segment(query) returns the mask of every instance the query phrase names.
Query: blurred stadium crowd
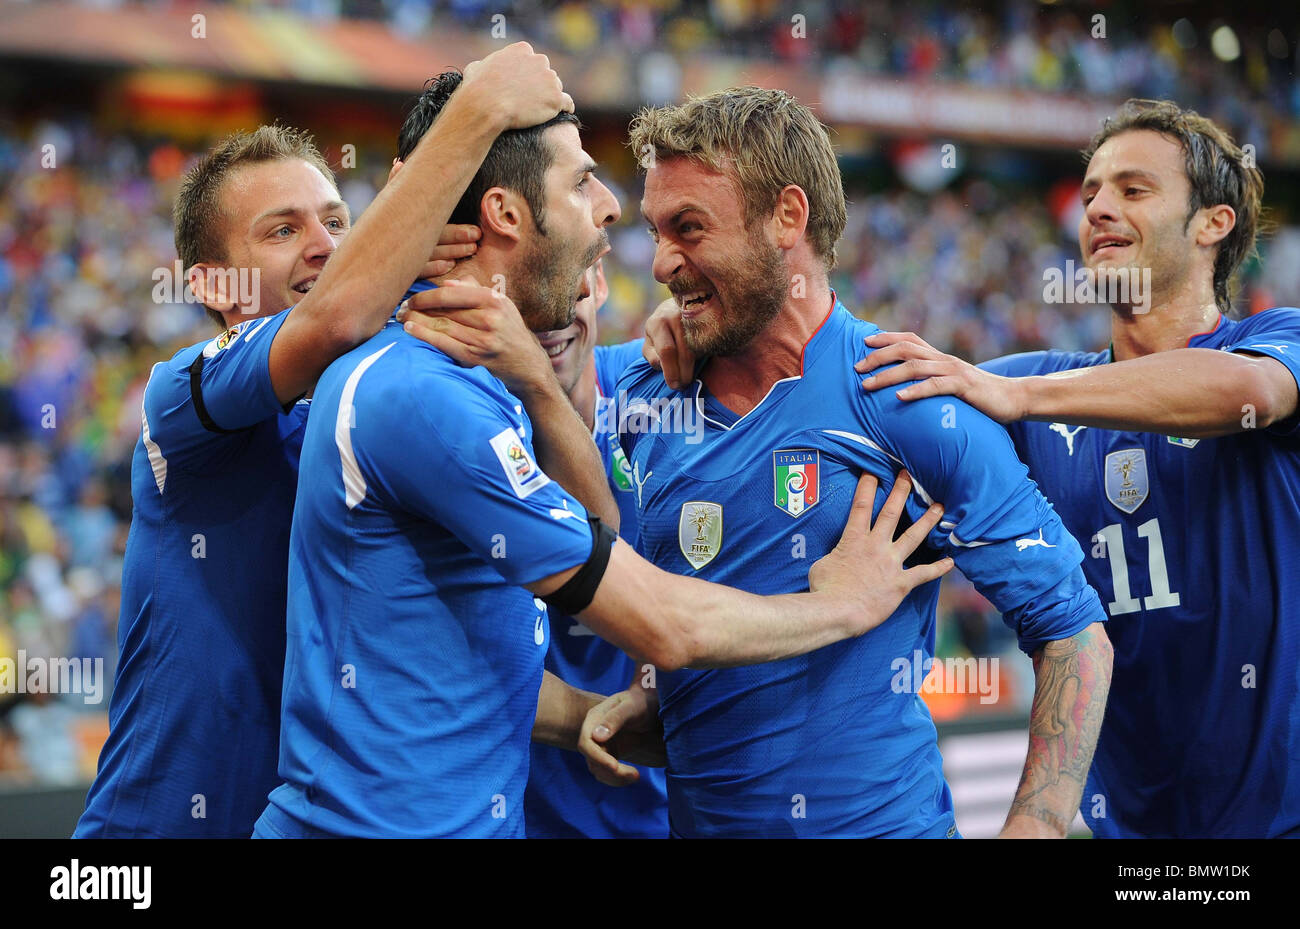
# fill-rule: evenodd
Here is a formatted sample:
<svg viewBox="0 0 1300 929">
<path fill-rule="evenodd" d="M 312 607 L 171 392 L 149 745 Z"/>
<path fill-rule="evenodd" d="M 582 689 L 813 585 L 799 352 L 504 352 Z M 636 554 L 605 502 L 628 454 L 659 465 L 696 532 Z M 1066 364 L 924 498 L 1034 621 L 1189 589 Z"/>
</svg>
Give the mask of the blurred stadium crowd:
<svg viewBox="0 0 1300 929">
<path fill-rule="evenodd" d="M 508 5 L 510 21 L 533 41 L 575 54 L 612 49 L 633 55 L 665 52 L 679 61 L 712 53 L 784 61 L 824 70 L 843 68 L 915 79 L 935 78 L 982 86 L 1155 98 L 1177 95 L 1180 102 L 1234 125 L 1254 129 L 1268 114 L 1300 116 L 1300 84 L 1289 74 L 1298 58 L 1294 38 L 1271 26 L 1245 26 L 1221 35 L 1198 30 L 1185 18 L 1170 28 L 1167 11 L 1135 4 L 1122 10 L 1142 25 L 1137 29 L 1112 29 L 1096 42 L 1092 10 L 1048 8 L 1028 0 L 982 5 L 982 9 L 956 9 L 927 0 L 654 0 L 634 3 L 623 0 L 571 0 L 561 3 L 526 0 Z M 382 21 L 401 34 L 419 35 L 448 20 L 469 28 L 490 26 L 494 14 L 508 6 L 492 0 L 222 0 L 235 7 L 279 10 L 318 20 L 363 19 Z M 792 28 L 798 15 L 805 35 L 817 41 L 803 42 Z M 174 0 L 156 0 L 155 5 L 191 8 Z M 123 5 L 124 0 L 96 0 L 100 6 Z"/>
<path fill-rule="evenodd" d="M 105 679 L 113 679 L 121 560 L 130 521 L 130 457 L 140 426 L 140 399 L 151 364 L 213 332 L 198 305 L 153 300 L 157 272 L 175 259 L 170 210 L 178 179 L 192 154 L 170 141 L 96 129 L 86 120 L 72 117 L 29 128 L 0 122 L 0 654 L 103 658 Z M 577 53 L 601 43 L 618 43 L 634 52 L 660 48 L 682 55 L 712 51 L 798 60 L 806 46 L 788 43 L 790 16 L 800 12 L 832 39 L 817 65 L 1008 86 L 1102 94 L 1176 97 L 1246 132 L 1266 113 L 1300 115 L 1300 85 L 1275 65 L 1295 49 L 1259 36 L 1243 65 L 1192 53 L 1166 26 L 1147 41 L 1094 43 L 1075 12 L 1054 10 L 1027 20 L 1026 5 L 1008 4 L 995 13 L 942 11 L 929 4 L 662 0 L 655 9 L 612 2 L 566 3 L 543 14 L 541 4 L 516 4 L 513 16 L 537 18 L 527 29 L 533 38 Z M 849 219 L 832 282 L 845 305 L 885 328 L 917 330 L 939 348 L 977 360 L 1037 348 L 1104 349 L 1109 328 L 1105 310 L 1082 305 L 1043 305 L 1043 271 L 1077 257 L 1072 211 L 1044 185 L 1002 187 L 972 174 L 942 191 L 921 194 L 898 179 L 882 188 L 849 190 Z M 107 724 L 108 686 L 102 702 L 0 694 L 0 779 L 71 785 L 91 777 Z M 635 217 L 636 180 L 612 177 L 626 213 L 605 263 L 612 295 L 600 318 L 602 342 L 636 337 L 642 319 L 665 293 L 650 278 L 651 243 Z M 429 28 L 431 10 L 476 23 L 491 15 L 493 5 L 482 0 L 283 0 L 269 5 L 308 16 L 381 18 L 410 33 Z M 947 584 L 941 609 L 938 655 L 1003 653 L 1015 643 L 970 586 L 959 579 Z M 1247 312 L 1294 300 L 1300 289 L 1300 229 L 1285 226 L 1260 249 L 1266 260 L 1249 265 L 1239 306 Z M 355 216 L 382 182 L 389 153 L 363 153 L 370 168 L 340 179 Z M 54 142 L 62 157 L 57 171 L 41 167 L 41 144 Z M 872 25 L 887 13 L 895 27 L 888 36 Z"/>
</svg>

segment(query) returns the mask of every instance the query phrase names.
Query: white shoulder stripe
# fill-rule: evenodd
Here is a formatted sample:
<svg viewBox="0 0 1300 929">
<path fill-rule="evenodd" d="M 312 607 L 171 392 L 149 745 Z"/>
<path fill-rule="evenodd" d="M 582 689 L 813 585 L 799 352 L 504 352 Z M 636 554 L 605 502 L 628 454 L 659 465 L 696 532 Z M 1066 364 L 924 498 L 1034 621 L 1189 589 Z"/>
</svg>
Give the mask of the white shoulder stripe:
<svg viewBox="0 0 1300 929">
<path fill-rule="evenodd" d="M 904 467 L 904 462 L 887 452 L 876 443 L 863 436 L 839 430 L 824 429 L 823 432 L 853 441 L 883 454 L 892 461 L 898 464 L 900 468 Z M 934 501 L 928 493 L 919 482 L 914 474 L 910 474 L 914 490 L 927 506 L 932 505 Z"/>
<path fill-rule="evenodd" d="M 150 383 L 161 364 L 154 364 L 142 395 L 141 415 L 142 419 L 142 440 L 147 452 L 154 479 L 160 495 L 164 492 L 167 473 L 167 462 L 156 442 L 152 439 L 146 411 L 146 400 Z"/>
<path fill-rule="evenodd" d="M 985 546 L 991 544 L 990 542 L 983 542 L 979 541 L 969 542 L 964 542 L 957 538 L 956 533 L 950 533 L 948 537 L 949 542 L 956 547 L 972 548 Z"/>
<path fill-rule="evenodd" d="M 247 332 L 243 337 L 243 341 L 247 344 L 251 342 L 260 332 L 264 328 L 268 325 L 273 317 L 265 317 L 259 322 L 251 326 Z"/>
<path fill-rule="evenodd" d="M 390 344 L 363 359 L 349 376 L 342 392 L 336 417 L 335 440 L 340 454 L 347 509 L 352 509 L 365 498 L 366 486 L 353 450 L 351 431 L 355 421 L 353 401 L 358 383 L 365 371 L 396 343 Z"/>
</svg>

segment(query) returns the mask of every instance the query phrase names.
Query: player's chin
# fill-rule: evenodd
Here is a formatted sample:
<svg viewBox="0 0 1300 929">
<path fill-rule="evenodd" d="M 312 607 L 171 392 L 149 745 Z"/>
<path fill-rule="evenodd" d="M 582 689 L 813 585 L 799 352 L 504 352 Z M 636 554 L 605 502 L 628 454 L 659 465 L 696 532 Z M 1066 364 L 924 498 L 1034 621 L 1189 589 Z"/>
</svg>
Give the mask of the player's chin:
<svg viewBox="0 0 1300 929">
<path fill-rule="evenodd" d="M 717 328 L 706 324 L 697 317 L 690 320 L 683 320 L 683 334 L 686 347 L 696 356 L 702 356 L 712 354 L 712 349 L 718 339 Z"/>
</svg>

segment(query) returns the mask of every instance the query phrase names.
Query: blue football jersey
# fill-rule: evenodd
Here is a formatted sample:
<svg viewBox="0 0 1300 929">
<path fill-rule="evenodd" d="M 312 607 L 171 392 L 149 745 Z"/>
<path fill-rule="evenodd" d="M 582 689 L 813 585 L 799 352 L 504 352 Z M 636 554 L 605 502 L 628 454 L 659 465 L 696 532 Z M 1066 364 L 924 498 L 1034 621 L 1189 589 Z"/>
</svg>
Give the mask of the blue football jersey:
<svg viewBox="0 0 1300 929">
<path fill-rule="evenodd" d="M 1009 427 L 1018 452 L 1074 537 L 1091 550 L 1083 568 L 1107 608 L 1115 665 L 1104 722 L 1081 808 L 1094 834 L 1104 837 L 1267 837 L 1300 835 L 1300 448 L 1296 418 L 1275 428 L 1198 440 L 1041 422 L 1019 422 Z M 1300 310 L 1280 307 L 1237 321 L 1222 318 L 1213 331 L 1193 336 L 1188 347 L 1255 353 L 1275 358 L 1300 379 Z M 1007 376 L 1037 375 L 1109 363 L 1112 354 L 1049 351 L 998 359 L 982 367 Z"/>
<path fill-rule="evenodd" d="M 665 838 L 668 834 L 665 771 L 639 766 L 640 781 L 623 788 L 606 786 L 594 778 L 580 754 L 546 745 L 533 744 L 528 787 L 524 798 L 527 829 L 529 838 Z M 620 374 L 641 356 L 642 339 L 615 346 L 596 346 L 593 353 L 597 390 L 594 436 L 609 478 L 610 487 L 620 511 L 620 536 L 630 544 L 637 544 L 637 518 L 630 468 L 619 442 L 615 387 Z M 625 689 L 639 671 L 632 659 L 570 616 L 549 611 L 551 639 L 545 662 L 546 669 L 574 687 L 606 694 Z"/>
<path fill-rule="evenodd" d="M 629 395 L 621 436 L 633 470 L 642 553 L 661 568 L 765 595 L 806 591 L 810 565 L 837 545 L 862 471 L 880 478 L 876 512 L 904 466 L 916 481 L 907 514 L 917 520 L 931 501 L 943 502 L 946 516 L 927 541 L 933 549 L 953 555 L 960 568 L 1001 611 L 1027 653 L 1105 618 L 1079 567 L 1083 554 L 1028 476 L 1002 427 L 961 402 L 938 397 L 905 405 L 890 392 L 867 394 L 852 369 L 866 335 L 879 331 L 837 303 L 804 348 L 802 375 L 778 381 L 756 408 L 739 418 L 716 401 L 698 380 L 684 392 L 675 392 L 645 363 L 632 366 L 618 385 Z M 933 656 L 938 581 L 914 590 L 886 622 L 868 633 L 795 658 L 748 667 L 659 673 L 660 707 L 669 754 L 668 791 L 672 831 L 680 836 L 955 836 L 956 827 L 931 716 L 899 663 Z M 696 414 L 704 417 L 703 437 L 679 427 Z"/>
<path fill-rule="evenodd" d="M 144 392 L 141 433 L 132 462 L 133 515 L 124 562 L 118 638 L 120 656 L 110 708 L 110 731 L 75 837 L 247 837 L 278 779 L 276 773 L 281 683 L 284 660 L 284 616 L 289 530 L 307 402 L 281 407 L 272 388 L 268 364 L 269 346 L 290 311 L 244 322 L 215 338 L 179 351 L 170 361 L 155 364 Z"/>
<path fill-rule="evenodd" d="M 256 835 L 394 837 L 523 836 L 523 794 L 547 640 L 544 604 L 520 586 L 580 565 L 592 552 L 592 537 L 584 508 L 541 471 L 532 452 L 531 427 L 519 400 L 483 368 L 464 368 L 391 321 L 377 335 L 331 364 L 317 385 L 302 451 L 302 470 L 290 544 L 288 613 L 279 786 L 258 824 Z"/>
</svg>

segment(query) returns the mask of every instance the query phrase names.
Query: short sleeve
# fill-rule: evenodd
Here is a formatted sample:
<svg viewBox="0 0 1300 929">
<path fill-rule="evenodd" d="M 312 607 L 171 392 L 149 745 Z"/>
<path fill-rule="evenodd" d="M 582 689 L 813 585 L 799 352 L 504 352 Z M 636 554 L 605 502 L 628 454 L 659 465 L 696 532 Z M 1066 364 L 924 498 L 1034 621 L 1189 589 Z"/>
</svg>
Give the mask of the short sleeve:
<svg viewBox="0 0 1300 929">
<path fill-rule="evenodd" d="M 1048 353 L 1043 351 L 1035 351 L 1000 357 L 981 363 L 977 367 L 994 374 L 1006 377 L 1021 377 L 1030 376 L 1040 373 Z"/>
<path fill-rule="evenodd" d="M 171 359 L 154 367 L 144 393 L 143 428 L 146 441 L 157 447 L 171 466 L 199 472 L 220 468 L 243 441 L 241 432 L 286 410 L 276 399 L 269 373 L 269 346 L 289 311 L 274 316 L 245 321 L 203 344 L 183 350 Z"/>
<path fill-rule="evenodd" d="M 481 370 L 472 377 L 451 369 L 416 373 L 384 378 L 373 390 L 361 379 L 354 400 L 353 452 L 367 484 L 386 505 L 404 510 L 444 527 L 512 584 L 525 585 L 585 563 L 594 543 L 584 507 L 541 470 L 534 454 L 527 420 L 516 400 L 497 383 L 495 389 L 485 385 L 489 377 Z"/>
<path fill-rule="evenodd" d="M 1279 308 L 1261 312 L 1242 321 L 1225 347 L 1228 351 L 1262 355 L 1277 361 L 1287 368 L 1300 386 L 1300 311 L 1292 308 Z M 1269 432 L 1290 437 L 1300 433 L 1300 409 L 1291 416 L 1269 427 Z"/>
</svg>

